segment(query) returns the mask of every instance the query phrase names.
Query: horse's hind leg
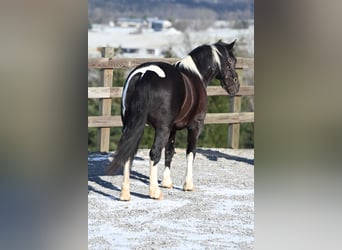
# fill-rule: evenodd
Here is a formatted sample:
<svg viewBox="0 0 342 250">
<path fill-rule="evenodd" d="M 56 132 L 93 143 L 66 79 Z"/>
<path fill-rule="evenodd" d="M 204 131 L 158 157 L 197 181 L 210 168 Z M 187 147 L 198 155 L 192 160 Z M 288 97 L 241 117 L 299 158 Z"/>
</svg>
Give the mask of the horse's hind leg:
<svg viewBox="0 0 342 250">
<path fill-rule="evenodd" d="M 129 182 L 130 174 L 130 169 L 132 164 L 132 160 L 129 159 L 125 164 L 124 167 L 123 179 L 121 191 L 120 196 L 120 200 L 125 201 L 129 201 L 130 199 L 130 190 L 129 186 L 130 186 Z"/>
<path fill-rule="evenodd" d="M 150 152 L 150 181 L 149 194 L 151 198 L 158 199 L 162 199 L 162 193 L 159 187 L 158 186 L 158 162 L 160 161 L 162 149 L 164 148 L 168 140 L 170 134 L 170 130 L 166 128 L 157 128 L 156 130 L 154 142 Z"/>
<path fill-rule="evenodd" d="M 200 131 L 200 126 L 195 126 L 197 127 L 188 129 L 188 142 L 186 154 L 187 164 L 185 182 L 183 186 L 183 190 L 186 191 L 192 191 L 194 190 L 193 179 L 193 165 L 196 152 L 196 145 L 197 141 Z"/>
<path fill-rule="evenodd" d="M 169 188 L 173 188 L 173 184 L 171 178 L 171 174 L 170 170 L 172 158 L 174 154 L 174 148 L 176 131 L 174 130 L 172 130 L 166 146 L 165 149 L 165 168 L 163 174 L 163 180 L 161 184 L 162 187 Z"/>
</svg>

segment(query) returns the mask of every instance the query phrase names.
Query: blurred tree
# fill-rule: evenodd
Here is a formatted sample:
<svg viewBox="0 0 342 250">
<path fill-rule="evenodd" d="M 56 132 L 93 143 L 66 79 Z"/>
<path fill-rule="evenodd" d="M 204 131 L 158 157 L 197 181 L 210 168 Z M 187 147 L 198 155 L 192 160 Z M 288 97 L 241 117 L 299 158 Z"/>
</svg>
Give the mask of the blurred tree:
<svg viewBox="0 0 342 250">
<path fill-rule="evenodd" d="M 175 58 L 176 56 L 174 52 L 173 51 L 172 46 L 169 46 L 167 50 L 163 52 L 164 57 L 167 58 Z"/>
</svg>

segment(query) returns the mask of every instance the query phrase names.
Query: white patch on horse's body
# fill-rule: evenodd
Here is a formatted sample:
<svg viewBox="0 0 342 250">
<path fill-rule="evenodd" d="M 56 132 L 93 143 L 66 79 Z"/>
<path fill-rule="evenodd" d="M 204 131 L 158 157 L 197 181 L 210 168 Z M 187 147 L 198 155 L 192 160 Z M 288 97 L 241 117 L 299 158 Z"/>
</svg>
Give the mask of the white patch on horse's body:
<svg viewBox="0 0 342 250">
<path fill-rule="evenodd" d="M 186 173 L 185 182 L 183 186 L 183 190 L 186 191 L 192 191 L 194 190 L 193 179 L 193 167 L 194 155 L 191 151 L 187 156 L 187 168 Z"/>
<path fill-rule="evenodd" d="M 123 106 L 122 109 L 124 115 L 125 113 L 126 107 L 125 98 L 126 100 L 126 95 L 129 85 L 130 81 L 132 78 L 134 76 L 139 73 L 141 73 L 140 80 L 148 70 L 156 73 L 159 77 L 163 78 L 167 77 L 166 76 L 165 72 L 158 66 L 156 65 L 150 65 L 140 68 L 136 69 L 135 71 L 131 73 L 125 84 L 125 86 L 123 90 L 122 99 Z"/>
<path fill-rule="evenodd" d="M 149 196 L 154 199 L 158 199 L 158 200 L 163 198 L 163 195 L 159 187 L 158 186 L 158 164 L 154 165 L 154 163 L 151 159 L 150 162 L 150 174 L 149 178 L 150 182 L 149 191 Z"/>
<path fill-rule="evenodd" d="M 221 64 L 220 60 L 219 55 L 222 56 L 222 55 L 215 45 L 211 45 L 211 46 L 213 57 L 214 63 L 215 61 L 218 65 L 220 70 L 221 70 Z"/>
<path fill-rule="evenodd" d="M 165 167 L 163 174 L 163 182 L 162 180 L 161 186 L 167 188 L 173 188 L 173 184 L 171 178 L 171 174 L 170 169 L 169 167 Z"/>
<path fill-rule="evenodd" d="M 130 163 L 131 165 L 130 159 L 128 159 L 125 164 L 124 166 L 123 181 L 120 196 L 120 200 L 125 201 L 129 201 L 130 199 L 129 179 L 130 177 Z"/>
<path fill-rule="evenodd" d="M 197 67 L 195 63 L 190 55 L 187 56 L 181 60 L 176 62 L 175 65 L 178 67 L 182 67 L 189 70 L 194 73 L 197 74 L 202 80 L 202 76 L 200 72 L 199 72 Z"/>
</svg>

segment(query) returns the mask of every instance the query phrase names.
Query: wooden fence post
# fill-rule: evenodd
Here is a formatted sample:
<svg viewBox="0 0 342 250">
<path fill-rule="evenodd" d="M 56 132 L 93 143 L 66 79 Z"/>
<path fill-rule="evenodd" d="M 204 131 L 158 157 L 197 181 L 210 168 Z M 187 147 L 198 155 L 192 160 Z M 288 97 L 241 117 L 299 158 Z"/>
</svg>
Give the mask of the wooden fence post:
<svg viewBox="0 0 342 250">
<path fill-rule="evenodd" d="M 97 147 L 100 152 L 108 152 L 109 150 L 110 138 L 110 128 L 105 127 L 107 128 L 99 128 L 98 131 L 97 143 Z M 110 98 L 106 98 L 104 99 L 100 99 L 99 109 L 101 117 L 102 116 L 111 116 L 111 109 L 112 99 Z M 112 87 L 113 79 L 113 69 L 103 69 L 101 73 L 101 78 L 102 86 L 105 87 Z M 101 50 L 102 57 L 109 58 L 115 57 L 114 56 L 114 48 L 110 47 L 103 47 Z"/>
<path fill-rule="evenodd" d="M 240 124 L 239 123 L 235 123 L 233 124 L 229 124 L 228 127 L 228 147 L 234 149 L 240 148 L 239 147 L 240 128 Z M 239 113 L 241 110 L 241 96 L 233 96 L 235 97 L 230 97 L 230 112 L 235 113 Z"/>
</svg>

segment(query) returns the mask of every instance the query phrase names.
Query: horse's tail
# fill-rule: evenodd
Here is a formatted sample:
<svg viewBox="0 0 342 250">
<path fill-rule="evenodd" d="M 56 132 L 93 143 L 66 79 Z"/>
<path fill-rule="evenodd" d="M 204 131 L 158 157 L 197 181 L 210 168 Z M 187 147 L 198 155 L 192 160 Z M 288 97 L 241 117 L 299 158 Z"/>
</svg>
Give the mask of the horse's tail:
<svg viewBox="0 0 342 250">
<path fill-rule="evenodd" d="M 121 107 L 122 111 L 123 128 L 123 132 L 118 144 L 118 146 L 113 159 L 107 170 L 107 174 L 112 175 L 118 174 L 128 160 L 133 161 L 135 155 L 138 149 L 139 144 L 144 131 L 144 128 L 147 120 L 148 106 L 149 106 L 148 99 L 148 90 L 146 90 L 147 86 L 139 83 L 139 87 L 130 85 L 135 85 L 136 81 L 131 81 L 129 88 L 135 89 L 134 93 L 130 96 L 129 100 L 123 100 L 127 103 L 122 102 Z"/>
</svg>

